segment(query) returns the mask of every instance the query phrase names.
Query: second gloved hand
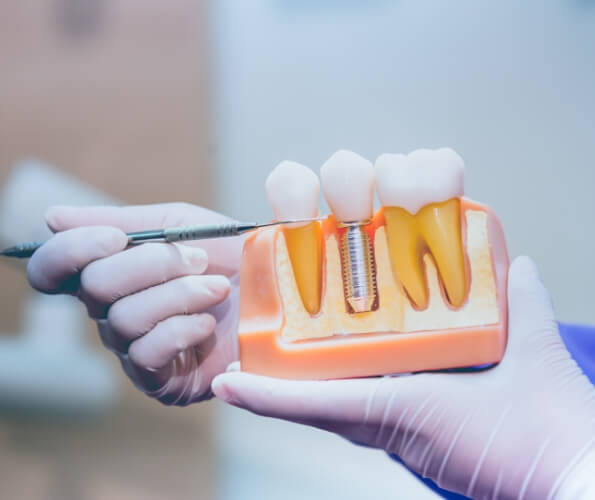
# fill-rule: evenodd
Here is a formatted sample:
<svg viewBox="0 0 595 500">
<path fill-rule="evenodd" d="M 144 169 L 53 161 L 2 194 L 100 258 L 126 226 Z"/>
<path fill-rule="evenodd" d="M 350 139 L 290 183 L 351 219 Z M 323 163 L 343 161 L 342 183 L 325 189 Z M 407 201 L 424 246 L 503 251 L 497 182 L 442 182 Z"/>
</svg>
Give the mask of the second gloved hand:
<svg viewBox="0 0 595 500">
<path fill-rule="evenodd" d="M 434 481 L 442 488 L 480 499 L 539 499 L 594 498 L 595 482 L 592 475 L 595 464 L 595 388 L 570 356 L 561 339 L 548 294 L 539 280 L 536 268 L 528 258 L 519 258 L 511 265 L 508 282 L 509 316 L 509 340 L 504 358 L 498 366 L 484 371 L 449 373 L 425 373 L 408 376 L 326 381 L 293 381 L 276 379 L 239 372 L 230 372 L 218 376 L 212 384 L 216 396 L 229 403 L 262 415 L 285 419 L 331 431 L 357 442 L 383 449 L 400 457 L 411 470 Z"/>
<path fill-rule="evenodd" d="M 47 213 L 48 226 L 57 234 L 35 253 L 28 265 L 28 275 L 31 286 L 45 293 L 67 293 L 75 295 L 86 305 L 90 316 L 96 320 L 103 343 L 118 356 L 125 371 L 139 389 L 166 404 L 184 405 L 210 397 L 210 381 L 231 362 L 237 359 L 237 330 L 239 295 L 239 271 L 242 243 L 242 237 L 180 244 L 148 243 L 128 248 L 125 232 L 206 223 L 216 223 L 228 221 L 224 216 L 196 206 L 184 204 L 164 204 L 132 207 L 55 207 Z"/>
</svg>

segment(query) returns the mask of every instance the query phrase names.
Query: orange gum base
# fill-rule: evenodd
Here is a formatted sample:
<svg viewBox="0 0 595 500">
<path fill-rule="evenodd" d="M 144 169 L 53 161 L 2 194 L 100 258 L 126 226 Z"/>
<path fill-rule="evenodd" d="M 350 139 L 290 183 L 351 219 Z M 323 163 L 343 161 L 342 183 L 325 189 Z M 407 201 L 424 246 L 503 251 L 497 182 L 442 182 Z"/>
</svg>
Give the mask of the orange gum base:
<svg viewBox="0 0 595 500">
<path fill-rule="evenodd" d="M 241 274 L 241 303 L 239 333 L 240 360 L 242 371 L 288 379 L 327 379 L 368 376 L 463 367 L 497 363 L 503 356 L 507 338 L 507 275 L 509 263 L 503 231 L 498 218 L 489 207 L 461 197 L 461 215 L 467 210 L 485 211 L 487 215 L 488 239 L 498 298 L 499 322 L 493 325 L 437 330 L 426 330 L 406 333 L 384 332 L 336 336 L 290 343 L 281 340 L 281 333 L 285 320 L 277 279 L 275 249 L 279 228 L 264 229 L 250 235 L 245 242 Z M 333 218 L 329 217 L 322 224 L 324 239 L 337 230 Z M 381 209 L 372 219 L 372 231 L 384 224 L 383 211 Z"/>
</svg>

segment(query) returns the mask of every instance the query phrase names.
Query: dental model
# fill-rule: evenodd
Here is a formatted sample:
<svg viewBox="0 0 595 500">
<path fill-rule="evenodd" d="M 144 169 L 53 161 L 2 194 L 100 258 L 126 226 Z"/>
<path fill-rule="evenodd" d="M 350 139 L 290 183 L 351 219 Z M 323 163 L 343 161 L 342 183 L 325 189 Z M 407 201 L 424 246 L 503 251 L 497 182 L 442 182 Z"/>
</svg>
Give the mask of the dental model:
<svg viewBox="0 0 595 500">
<path fill-rule="evenodd" d="M 241 277 L 241 306 L 239 332 L 241 368 L 246 371 L 285 378 L 318 379 L 364 376 L 490 364 L 500 361 L 506 344 L 506 279 L 508 260 L 501 224 L 489 208 L 463 197 L 464 167 L 461 157 L 447 148 L 435 150 L 419 150 L 406 155 L 381 154 L 374 165 L 353 152 L 337 151 L 321 168 L 322 189 L 333 214 L 323 220 L 292 227 L 262 229 L 250 235 L 245 243 Z M 265 187 L 276 218 L 310 218 L 318 216 L 319 180 L 313 171 L 297 163 L 283 162 L 270 174 Z M 374 183 L 383 208 L 373 214 Z"/>
</svg>

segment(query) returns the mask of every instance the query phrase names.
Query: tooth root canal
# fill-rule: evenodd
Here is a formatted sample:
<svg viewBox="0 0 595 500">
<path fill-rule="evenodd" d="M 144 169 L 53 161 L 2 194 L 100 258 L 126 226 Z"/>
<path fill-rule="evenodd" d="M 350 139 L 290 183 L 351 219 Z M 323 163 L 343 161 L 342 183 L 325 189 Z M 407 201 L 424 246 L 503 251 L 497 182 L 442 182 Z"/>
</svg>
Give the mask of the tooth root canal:
<svg viewBox="0 0 595 500">
<path fill-rule="evenodd" d="M 468 282 L 462 242 L 462 235 L 460 217 L 460 202 L 457 198 L 443 202 L 426 205 L 414 216 L 401 207 L 385 207 L 385 218 L 387 241 L 391 262 L 396 279 L 400 282 L 414 306 L 420 310 L 428 306 L 428 292 L 423 259 L 425 253 L 430 252 L 433 257 L 449 303 L 457 309 L 465 303 L 468 287 Z"/>
<path fill-rule="evenodd" d="M 298 290 L 304 306 L 310 315 L 315 315 L 320 311 L 321 297 L 322 255 L 322 231 L 319 222 L 312 222 L 304 226 L 295 228 L 283 228 L 284 235 Z"/>
</svg>

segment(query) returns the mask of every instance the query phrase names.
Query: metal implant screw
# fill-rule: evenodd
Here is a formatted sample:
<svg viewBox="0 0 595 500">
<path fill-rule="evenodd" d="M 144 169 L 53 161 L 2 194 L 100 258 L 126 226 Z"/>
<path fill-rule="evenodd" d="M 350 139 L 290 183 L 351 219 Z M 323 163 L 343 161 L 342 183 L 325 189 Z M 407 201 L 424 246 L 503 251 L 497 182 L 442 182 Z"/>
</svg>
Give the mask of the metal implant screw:
<svg viewBox="0 0 595 500">
<path fill-rule="evenodd" d="M 338 223 L 340 239 L 339 243 L 340 249 L 344 295 L 345 299 L 352 313 L 370 312 L 378 307 L 378 295 L 376 277 L 376 268 L 373 245 L 369 236 L 364 227 L 370 221 L 359 221 Z"/>
</svg>

